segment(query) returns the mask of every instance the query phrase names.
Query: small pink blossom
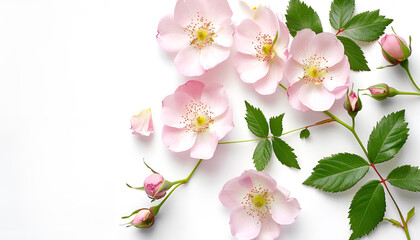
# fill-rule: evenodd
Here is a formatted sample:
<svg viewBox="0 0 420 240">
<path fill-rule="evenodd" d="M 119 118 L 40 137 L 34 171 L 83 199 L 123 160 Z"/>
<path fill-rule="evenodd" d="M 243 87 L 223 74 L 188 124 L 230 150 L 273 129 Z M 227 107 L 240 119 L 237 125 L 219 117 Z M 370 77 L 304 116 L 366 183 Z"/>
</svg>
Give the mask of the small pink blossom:
<svg viewBox="0 0 420 240">
<path fill-rule="evenodd" d="M 394 64 L 398 64 L 408 58 L 412 51 L 408 49 L 406 41 L 401 37 L 394 34 L 387 34 L 381 39 L 380 44 L 382 47 L 382 53 L 384 57 L 389 63 Z M 403 47 L 405 47 L 409 53 L 405 55 L 403 51 Z"/>
<path fill-rule="evenodd" d="M 139 211 L 135 216 L 131 223 L 131 225 L 132 225 L 139 228 L 147 228 L 151 227 L 154 223 L 154 216 L 153 212 L 149 209 L 145 208 L 141 209 Z"/>
<path fill-rule="evenodd" d="M 177 53 L 174 62 L 176 67 L 180 73 L 186 76 L 199 76 L 205 73 L 209 69 L 213 68 L 220 63 L 227 59 L 230 54 L 230 48 L 232 44 L 232 37 L 234 30 L 231 21 L 232 12 L 227 0 L 178 0 L 175 7 L 174 14 L 163 17 L 159 22 L 157 40 L 159 44 L 165 51 Z"/>
<path fill-rule="evenodd" d="M 261 240 L 271 240 L 279 236 L 280 232 L 280 225 L 287 225 L 293 223 L 299 215 L 301 209 L 298 201 L 294 198 L 289 198 L 289 191 L 282 187 L 278 186 L 275 180 L 266 173 L 253 170 L 249 170 L 242 173 L 241 176 L 232 179 L 225 184 L 219 195 L 219 199 L 223 205 L 231 210 L 230 221 L 231 232 L 237 239 L 244 240 L 254 239 Z"/>
<path fill-rule="evenodd" d="M 350 67 L 347 56 L 344 55 L 344 48 L 342 43 L 338 40 L 334 34 L 328 33 L 321 33 L 317 35 L 311 30 L 305 29 L 298 32 L 291 45 L 290 52 L 291 56 L 288 60 L 286 68 L 286 77 L 289 83 L 288 94 L 290 104 L 296 109 L 303 111 L 307 111 L 310 109 L 314 111 L 324 111 L 330 109 L 336 99 L 340 99 L 345 95 L 349 85 L 349 79 Z"/>
<path fill-rule="evenodd" d="M 144 181 L 144 189 L 147 195 L 151 198 L 155 199 L 159 199 L 165 196 L 167 188 L 161 190 L 160 189 L 165 180 L 164 179 L 162 175 L 158 174 L 150 174 Z"/>
<path fill-rule="evenodd" d="M 211 83 L 206 85 L 198 81 L 191 80 L 177 88 L 174 94 L 167 96 L 162 102 L 162 120 L 165 125 L 163 129 L 162 138 L 164 145 L 170 150 L 176 152 L 181 152 L 191 149 L 190 154 L 191 157 L 201 159 L 210 159 L 213 155 L 220 139 L 230 132 L 234 125 L 232 119 L 232 110 L 229 106 L 228 96 L 225 88 L 221 84 Z"/>
<path fill-rule="evenodd" d="M 151 109 L 149 108 L 150 109 L 145 109 L 140 112 L 139 114 L 132 116 L 131 121 L 131 130 L 133 130 L 132 134 L 137 135 L 149 136 L 154 130 L 153 126 Z"/>
<path fill-rule="evenodd" d="M 289 42 L 289 33 L 288 29 L 268 7 L 261 6 L 258 10 L 253 20 L 249 19 L 245 19 L 237 28 L 234 38 L 234 42 L 237 52 L 234 59 L 234 63 L 241 80 L 245 82 L 253 85 L 257 92 L 263 95 L 273 94 L 276 90 L 280 81 L 283 79 L 283 75 L 286 59 L 286 52 Z"/>
</svg>

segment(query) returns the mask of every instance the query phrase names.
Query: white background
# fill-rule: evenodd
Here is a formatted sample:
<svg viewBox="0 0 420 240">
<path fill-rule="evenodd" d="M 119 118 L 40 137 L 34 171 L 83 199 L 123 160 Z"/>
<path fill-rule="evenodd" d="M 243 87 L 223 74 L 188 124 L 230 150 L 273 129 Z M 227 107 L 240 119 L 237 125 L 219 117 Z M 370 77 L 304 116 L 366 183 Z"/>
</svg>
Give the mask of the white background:
<svg viewBox="0 0 420 240">
<path fill-rule="evenodd" d="M 125 221 L 120 218 L 138 208 L 152 206 L 144 193 L 126 187 L 125 183 L 139 186 L 150 172 L 142 163 L 143 158 L 170 181 L 186 177 L 197 161 L 185 153 L 170 153 L 161 142 L 161 122 L 159 116 L 162 99 L 186 81 L 175 69 L 172 55 L 160 50 L 155 38 L 159 18 L 174 11 L 175 0 L 146 1 L 140 0 L 0 0 L 0 239 L 195 239 L 233 239 L 229 227 L 229 211 L 222 206 L 218 199 L 219 192 L 226 181 L 241 174 L 244 170 L 253 168 L 252 154 L 257 142 L 225 145 L 219 145 L 214 157 L 200 166 L 190 183 L 179 188 L 163 206 L 152 229 L 142 230 L 120 226 Z M 301 167 L 301 171 L 284 167 L 273 156 L 266 170 L 300 202 L 302 209 L 301 215 L 293 225 L 281 227 L 280 239 L 347 239 L 350 235 L 347 213 L 353 195 L 367 180 L 378 179 L 372 169 L 362 181 L 346 192 L 335 194 L 327 193 L 302 185 L 319 159 L 340 152 L 363 153 L 349 132 L 335 122 L 311 129 L 311 137 L 307 140 L 300 140 L 297 133 L 283 137 L 295 150 Z M 221 82 L 229 89 L 236 127 L 224 140 L 240 140 L 254 138 L 246 128 L 244 99 L 261 108 L 268 117 L 285 112 L 284 129 L 290 130 L 328 118 L 322 113 L 300 113 L 289 106 L 285 92 L 280 88 L 273 96 L 260 96 L 249 86 L 238 79 L 231 56 L 228 60 L 198 79 L 207 82 Z M 364 109 L 357 117 L 357 128 L 365 144 L 375 123 L 385 114 L 405 108 L 411 135 L 404 147 L 394 159 L 377 167 L 385 176 L 395 167 L 405 164 L 420 165 L 418 150 L 420 143 L 420 98 L 401 96 L 381 103 L 363 96 Z M 420 37 L 418 8 L 405 1 L 378 0 L 364 1 L 356 0 L 356 13 L 380 8 L 383 15 L 396 20 L 391 24 L 398 33 L 406 38 L 412 34 L 414 55 L 410 56 L 412 75 L 420 82 L 420 72 L 416 68 L 420 63 Z M 372 72 L 350 73 L 356 88 L 365 88 L 375 83 L 386 82 L 400 90 L 415 91 L 408 79 L 400 67 L 377 70 L 378 66 L 385 65 L 378 43 L 363 44 L 363 48 Z M 156 132 L 149 138 L 132 135 L 129 129 L 131 116 L 151 106 Z M 413 206 L 420 210 L 420 194 L 390 187 L 404 214 Z M 365 239 L 405 239 L 403 231 L 384 222 Z M 329 1 L 305 0 L 319 13 L 325 31 L 332 31 L 328 21 Z M 233 20 L 237 24 L 248 14 L 238 0 L 228 0 L 234 12 Z M 410 224 L 412 240 L 420 237 L 420 220 L 416 215 Z M 287 0 L 268 1 L 272 9 L 283 14 L 286 12 Z M 399 219 L 395 209 L 388 195 L 386 217 Z M 340 100 L 331 111 L 349 122 Z"/>
</svg>

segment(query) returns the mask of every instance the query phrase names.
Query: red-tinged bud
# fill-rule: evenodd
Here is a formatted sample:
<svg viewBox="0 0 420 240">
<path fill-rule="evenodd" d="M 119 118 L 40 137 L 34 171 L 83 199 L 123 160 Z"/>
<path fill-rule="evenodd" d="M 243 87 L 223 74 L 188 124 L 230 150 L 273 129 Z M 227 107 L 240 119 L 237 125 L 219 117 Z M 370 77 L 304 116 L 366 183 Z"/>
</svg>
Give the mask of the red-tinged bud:
<svg viewBox="0 0 420 240">
<path fill-rule="evenodd" d="M 167 181 L 166 182 L 162 175 L 156 173 L 148 176 L 144 181 L 144 189 L 146 193 L 150 198 L 155 199 L 159 199 L 165 196 L 167 190 L 170 186 Z"/>
<path fill-rule="evenodd" d="M 138 228 L 150 228 L 154 223 L 154 214 L 152 210 L 146 208 L 140 209 L 130 224 Z"/>
<path fill-rule="evenodd" d="M 356 94 L 355 92 L 351 91 L 349 95 L 348 93 L 344 106 L 344 107 L 347 111 L 349 115 L 353 118 L 357 115 L 357 114 L 362 108 L 362 103 L 360 99 Z"/>
<path fill-rule="evenodd" d="M 389 97 L 392 97 L 398 94 L 398 91 L 394 88 L 390 87 L 386 84 L 385 83 L 381 83 L 381 84 L 374 85 L 368 88 L 368 89 L 370 92 L 370 94 L 365 94 L 367 95 L 375 99 L 375 100 L 382 101 Z"/>
</svg>

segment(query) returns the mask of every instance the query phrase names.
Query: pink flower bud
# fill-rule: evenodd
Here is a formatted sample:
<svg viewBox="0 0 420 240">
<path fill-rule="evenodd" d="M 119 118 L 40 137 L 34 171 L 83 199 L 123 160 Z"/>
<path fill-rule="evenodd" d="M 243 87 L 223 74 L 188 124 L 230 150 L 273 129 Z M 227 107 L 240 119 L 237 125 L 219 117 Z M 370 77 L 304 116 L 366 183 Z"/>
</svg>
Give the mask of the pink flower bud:
<svg viewBox="0 0 420 240">
<path fill-rule="evenodd" d="M 360 99 L 356 94 L 355 92 L 351 91 L 349 95 L 348 95 L 344 105 L 344 107 L 348 112 L 350 116 L 355 117 L 357 114 L 362 108 L 362 103 Z"/>
<path fill-rule="evenodd" d="M 152 132 L 153 134 L 154 127 L 153 129 L 152 115 L 150 107 L 149 109 L 145 109 L 140 112 L 139 114 L 132 116 L 131 121 L 131 130 L 133 130 L 132 134 L 138 135 L 149 136 Z"/>
<path fill-rule="evenodd" d="M 407 45 L 406 41 L 401 37 L 394 34 L 387 34 L 381 39 L 380 44 L 382 48 L 382 53 L 385 59 L 390 63 L 394 65 L 398 64 L 407 59 L 411 54 L 411 49 L 408 48 Z"/>
<path fill-rule="evenodd" d="M 144 184 L 144 189 L 147 195 L 151 198 L 155 199 L 159 199 L 165 196 L 167 188 L 160 189 L 164 183 L 165 181 L 163 177 L 159 174 L 151 174 L 145 179 Z"/>
<path fill-rule="evenodd" d="M 140 209 L 138 213 L 135 216 L 131 224 L 132 225 L 139 228 L 147 228 L 151 227 L 154 223 L 154 216 L 153 212 L 149 209 L 145 208 L 141 209 Z"/>
<path fill-rule="evenodd" d="M 367 89 L 369 90 L 371 94 L 366 94 L 369 96 L 375 99 L 375 100 L 382 101 L 389 97 L 391 97 L 395 96 L 398 92 L 397 90 L 391 87 L 384 83 L 380 83 L 382 84 L 377 84 L 370 87 Z"/>
</svg>

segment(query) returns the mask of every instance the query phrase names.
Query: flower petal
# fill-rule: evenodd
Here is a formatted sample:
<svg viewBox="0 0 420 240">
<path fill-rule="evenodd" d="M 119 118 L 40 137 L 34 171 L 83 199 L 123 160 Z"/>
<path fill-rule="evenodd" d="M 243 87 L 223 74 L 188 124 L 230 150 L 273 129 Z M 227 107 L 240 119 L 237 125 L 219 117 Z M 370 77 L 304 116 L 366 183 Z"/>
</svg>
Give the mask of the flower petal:
<svg viewBox="0 0 420 240">
<path fill-rule="evenodd" d="M 303 81 L 299 81 L 294 84 L 290 86 L 289 87 L 287 91 L 288 97 L 289 102 L 292 107 L 298 110 L 305 112 L 309 110 L 309 108 L 302 104 L 299 98 L 299 93 L 301 89 L 301 87 L 305 84 Z"/>
<path fill-rule="evenodd" d="M 224 47 L 214 43 L 210 46 L 208 46 L 201 49 L 200 58 L 200 62 L 203 68 L 207 70 L 212 68 L 224 61 L 229 57 L 230 53 L 230 48 L 228 47 Z"/>
<path fill-rule="evenodd" d="M 257 171 L 252 169 L 244 172 L 243 174 L 248 175 L 251 177 L 254 186 L 260 186 L 264 188 L 267 188 L 269 192 L 270 192 L 277 188 L 277 184 L 275 180 L 265 172 Z"/>
<path fill-rule="evenodd" d="M 299 31 L 293 39 L 290 49 L 290 53 L 291 53 L 293 59 L 302 65 L 303 61 L 301 60 L 308 58 L 312 56 L 316 53 L 315 49 L 312 44 L 316 36 L 315 32 L 309 29 L 304 29 L 300 31 Z"/>
<path fill-rule="evenodd" d="M 293 223 L 299 215 L 301 210 L 300 205 L 296 199 L 294 198 L 287 198 L 289 197 L 283 195 L 280 191 L 278 191 L 273 195 L 274 197 L 274 201 L 272 205 L 271 203 L 271 207 L 270 211 L 275 222 L 279 224 L 286 225 Z"/>
<path fill-rule="evenodd" d="M 187 4 L 185 0 L 178 0 L 175 7 L 174 14 L 174 19 L 177 24 L 183 27 L 185 27 L 191 23 L 191 19 L 194 19 L 196 16 L 196 10 L 189 8 L 191 7 Z"/>
<path fill-rule="evenodd" d="M 185 76 L 199 76 L 205 73 L 205 69 L 202 66 L 200 62 L 200 50 L 195 48 L 191 46 L 188 47 L 179 51 L 174 60 L 174 63 L 178 71 Z"/>
<path fill-rule="evenodd" d="M 202 82 L 194 80 L 191 80 L 186 83 L 182 85 L 181 85 L 176 89 L 175 93 L 179 93 L 181 92 L 185 93 L 190 96 L 196 101 L 200 101 L 204 86 L 206 85 L 202 83 Z"/>
<path fill-rule="evenodd" d="M 259 61 L 257 57 L 252 55 L 244 54 L 239 52 L 235 55 L 234 60 L 234 64 L 236 68 L 237 71 L 240 75 L 241 80 L 247 83 L 254 83 L 265 76 L 268 73 L 269 67 L 268 63 L 264 61 Z"/>
<path fill-rule="evenodd" d="M 216 35 L 217 36 L 213 37 L 215 43 L 222 46 L 227 47 L 231 47 L 233 43 L 233 38 L 234 28 L 230 19 L 228 19 L 221 23 L 217 26 L 215 26 L 215 31 Z"/>
<path fill-rule="evenodd" d="M 196 140 L 197 136 L 197 134 L 191 131 L 187 131 L 184 129 L 175 128 L 167 126 L 164 126 L 162 132 L 162 139 L 165 146 L 170 150 L 176 152 L 180 152 L 185 151 L 191 148 L 194 144 Z"/>
<path fill-rule="evenodd" d="M 212 1 L 204 0 L 185 0 L 190 7 L 193 11 L 200 11 L 200 15 L 201 15 L 211 21 L 212 21 L 213 24 L 217 25 L 222 22 L 226 20 L 231 18 L 233 14 L 231 9 L 227 1 L 228 0 L 210 0 Z"/>
<path fill-rule="evenodd" d="M 210 126 L 211 131 L 215 132 L 219 140 L 223 138 L 226 135 L 232 130 L 234 126 L 233 121 L 233 113 L 232 108 L 228 107 L 228 109 L 221 115 L 215 118 L 214 117 L 214 122 Z"/>
<path fill-rule="evenodd" d="M 160 47 L 166 51 L 171 52 L 177 52 L 182 49 L 187 47 L 189 44 L 189 40 L 188 35 L 184 33 L 184 28 L 179 25 L 175 23 L 173 15 L 167 15 L 161 19 L 158 25 L 158 31 L 157 40 Z"/>
<path fill-rule="evenodd" d="M 279 29 L 278 38 L 276 43 L 274 47 L 277 54 L 283 53 L 287 49 L 289 45 L 290 35 L 289 31 L 287 27 L 283 22 L 279 21 Z"/>
<path fill-rule="evenodd" d="M 344 48 L 343 44 L 339 41 L 335 35 L 331 33 L 323 32 L 325 33 L 320 33 L 314 38 L 312 43 L 307 45 L 313 45 L 313 47 L 316 52 L 319 56 L 324 57 L 327 61 L 326 66 L 330 67 L 333 66 L 338 63 L 343 59 L 344 53 Z"/>
<path fill-rule="evenodd" d="M 279 22 L 276 16 L 271 9 L 265 6 L 261 6 L 258 10 L 255 17 L 254 18 L 255 22 L 259 25 L 261 29 L 263 34 L 267 34 L 271 36 L 274 41 L 274 39 L 278 30 L 279 26 L 278 27 Z"/>
<path fill-rule="evenodd" d="M 258 35 L 261 31 L 261 29 L 256 23 L 249 19 L 246 19 L 241 22 L 239 26 L 237 26 L 236 31 L 234 37 L 234 45 L 238 52 L 255 55 L 257 53 L 254 47 L 253 41 L 254 42 L 255 42 Z"/>
<path fill-rule="evenodd" d="M 182 117 L 187 111 L 186 105 L 190 104 L 194 99 L 185 93 L 179 92 L 169 95 L 162 100 L 162 106 L 161 119 L 164 125 L 166 125 L 177 128 L 184 128 L 185 124 Z"/>
<path fill-rule="evenodd" d="M 272 240 L 276 238 L 280 235 L 280 225 L 273 220 L 270 216 L 267 216 L 261 224 L 261 229 L 259 234 L 256 239 L 257 240 Z"/>
<path fill-rule="evenodd" d="M 218 143 L 218 139 L 216 134 L 208 130 L 197 134 L 197 138 L 195 143 L 191 150 L 190 155 L 192 158 L 201 159 L 208 159 L 212 158 L 217 147 Z"/>
<path fill-rule="evenodd" d="M 240 176 L 232 179 L 225 183 L 224 187 L 223 188 L 219 194 L 219 199 L 224 206 L 231 209 L 235 209 L 236 207 L 241 206 L 241 201 L 243 201 L 243 197 L 253 188 L 253 184 L 251 179 L 250 177 L 245 175 Z"/>
<path fill-rule="evenodd" d="M 231 234 L 240 240 L 246 240 L 253 239 L 258 236 L 261 228 L 261 224 L 256 223 L 259 219 L 254 218 L 248 215 L 245 210 L 241 207 L 237 208 L 231 212 L 230 219 Z"/>
<path fill-rule="evenodd" d="M 211 112 L 212 112 L 211 116 L 216 117 L 224 113 L 228 107 L 229 105 L 228 97 L 226 89 L 221 84 L 215 83 L 210 83 L 205 86 L 202 93 L 201 102 L 209 107 Z"/>
<path fill-rule="evenodd" d="M 340 62 L 336 64 L 332 67 L 328 69 L 328 73 L 325 76 L 325 78 L 322 84 L 327 89 L 332 92 L 332 91 L 338 87 L 341 87 L 345 85 L 348 81 L 350 73 L 350 67 L 347 56 L 344 56 L 344 57 Z"/>
<path fill-rule="evenodd" d="M 149 108 L 150 109 L 145 109 L 141 111 L 138 115 L 132 116 L 131 121 L 131 130 L 133 130 L 132 134 L 137 135 L 149 136 L 154 130 L 153 126 L 151 109 Z"/>
<path fill-rule="evenodd" d="M 309 84 L 305 84 L 300 88 L 299 95 L 299 99 L 302 104 L 314 111 L 325 111 L 330 109 L 333 104 L 335 100 L 335 98 L 334 94 L 330 93 L 324 86 L 320 85 L 315 85 L 311 83 L 307 83 Z"/>
<path fill-rule="evenodd" d="M 293 58 L 290 58 L 287 62 L 285 71 L 286 77 L 289 83 L 289 85 L 292 85 L 299 81 L 304 77 L 304 73 L 305 73 L 303 65 L 297 61 Z"/>
<path fill-rule="evenodd" d="M 253 85 L 257 92 L 262 95 L 266 95 L 273 94 L 276 90 L 280 82 L 283 78 L 285 66 L 285 61 L 276 55 L 274 58 L 270 60 L 270 67 L 268 72 L 266 76 L 259 80 L 255 83 Z"/>
</svg>

